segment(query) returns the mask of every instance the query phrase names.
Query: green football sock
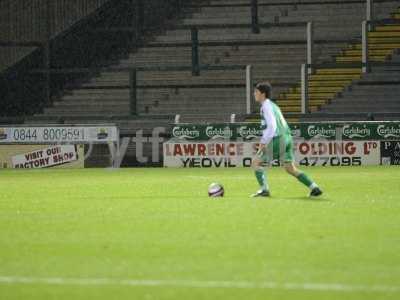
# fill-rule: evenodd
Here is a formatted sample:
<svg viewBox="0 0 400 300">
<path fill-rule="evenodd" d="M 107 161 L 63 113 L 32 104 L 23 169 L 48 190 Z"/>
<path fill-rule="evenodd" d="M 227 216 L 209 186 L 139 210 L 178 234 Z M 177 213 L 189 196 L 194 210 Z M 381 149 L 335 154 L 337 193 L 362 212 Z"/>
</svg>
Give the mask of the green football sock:
<svg viewBox="0 0 400 300">
<path fill-rule="evenodd" d="M 304 173 L 300 173 L 297 177 L 298 180 L 306 186 L 312 189 L 316 187 L 317 187 L 316 183 Z"/>
<path fill-rule="evenodd" d="M 269 189 L 267 181 L 265 172 L 264 172 L 263 168 L 260 168 L 255 170 L 255 175 L 260 186 L 262 190 L 267 190 Z"/>
</svg>

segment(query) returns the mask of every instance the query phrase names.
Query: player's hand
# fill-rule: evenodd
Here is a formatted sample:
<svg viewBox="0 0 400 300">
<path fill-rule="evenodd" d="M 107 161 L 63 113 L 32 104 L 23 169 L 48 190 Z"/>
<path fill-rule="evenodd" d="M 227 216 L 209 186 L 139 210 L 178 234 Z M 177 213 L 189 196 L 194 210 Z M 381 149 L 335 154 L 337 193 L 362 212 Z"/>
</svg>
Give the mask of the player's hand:
<svg viewBox="0 0 400 300">
<path fill-rule="evenodd" d="M 264 144 L 259 144 L 257 152 L 257 155 L 261 155 L 264 150 L 266 145 Z"/>
</svg>

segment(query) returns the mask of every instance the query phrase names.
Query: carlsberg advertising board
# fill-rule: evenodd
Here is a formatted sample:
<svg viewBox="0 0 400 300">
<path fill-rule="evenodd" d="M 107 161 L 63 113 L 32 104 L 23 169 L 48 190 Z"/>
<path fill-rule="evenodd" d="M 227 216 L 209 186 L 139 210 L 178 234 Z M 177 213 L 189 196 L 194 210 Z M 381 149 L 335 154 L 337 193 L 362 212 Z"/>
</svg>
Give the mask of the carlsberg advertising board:
<svg viewBox="0 0 400 300">
<path fill-rule="evenodd" d="M 307 140 L 312 139 L 343 140 L 381 140 L 400 139 L 400 122 L 358 122 L 348 123 L 333 122 L 329 123 L 310 123 L 290 124 L 293 137 L 302 138 Z M 229 140 L 251 140 L 259 138 L 263 134 L 258 123 L 230 123 L 228 124 L 212 124 L 208 125 L 184 124 L 180 124 L 173 127 L 172 134 L 172 138 L 181 140 L 202 141 L 222 139 Z"/>
<path fill-rule="evenodd" d="M 393 165 L 400 165 L 400 122 L 329 122 L 325 123 L 299 123 L 290 125 L 291 131 L 294 141 L 294 149 L 296 161 L 299 165 L 312 166 L 352 166 L 388 164 Z M 210 124 L 206 125 L 194 124 L 180 124 L 173 127 L 171 140 L 164 144 L 164 166 L 169 167 L 249 167 L 256 150 L 262 131 L 257 123 L 235 123 L 231 124 Z M 272 161 L 271 165 L 278 165 L 277 161 Z"/>
</svg>

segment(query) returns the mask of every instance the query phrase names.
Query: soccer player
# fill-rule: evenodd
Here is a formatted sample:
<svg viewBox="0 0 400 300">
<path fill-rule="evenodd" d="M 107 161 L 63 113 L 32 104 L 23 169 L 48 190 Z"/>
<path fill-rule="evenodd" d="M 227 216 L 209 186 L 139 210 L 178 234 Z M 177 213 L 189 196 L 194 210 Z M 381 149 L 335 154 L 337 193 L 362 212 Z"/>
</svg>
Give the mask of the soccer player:
<svg viewBox="0 0 400 300">
<path fill-rule="evenodd" d="M 252 163 L 257 180 L 260 186 L 260 190 L 251 196 L 256 197 L 266 197 L 270 196 L 269 187 L 263 165 L 271 160 L 276 159 L 278 155 L 280 160 L 284 163 L 285 170 L 299 181 L 310 189 L 310 196 L 318 196 L 323 193 L 316 183 L 303 172 L 296 168 L 294 158 L 293 145 L 293 141 L 290 129 L 279 108 L 275 103 L 270 100 L 272 88 L 269 82 L 261 82 L 255 85 L 254 93 L 255 101 L 261 105 L 260 113 L 261 117 L 261 128 L 263 132 L 257 153 Z"/>
</svg>

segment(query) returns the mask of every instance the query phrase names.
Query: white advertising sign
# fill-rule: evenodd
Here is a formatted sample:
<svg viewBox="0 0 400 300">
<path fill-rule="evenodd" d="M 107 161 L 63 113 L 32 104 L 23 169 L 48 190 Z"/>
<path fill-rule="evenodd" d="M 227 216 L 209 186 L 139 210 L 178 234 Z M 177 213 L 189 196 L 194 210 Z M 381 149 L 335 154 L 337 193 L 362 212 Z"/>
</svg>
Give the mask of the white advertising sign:
<svg viewBox="0 0 400 300">
<path fill-rule="evenodd" d="M 70 126 L 66 126 L 55 127 L 50 126 L 48 127 L 0 127 L 0 144 L 22 144 L 61 143 L 79 143 L 114 142 L 118 140 L 118 130 L 116 126 Z"/>
<path fill-rule="evenodd" d="M 57 145 L 59 146 L 54 146 L 37 150 L 30 152 L 16 155 L 11 158 L 13 168 L 25 169 L 40 168 L 45 168 L 59 165 L 71 162 L 78 160 L 78 156 L 77 151 L 75 145 Z"/>
<path fill-rule="evenodd" d="M 380 165 L 380 142 L 376 141 L 316 141 L 311 141 L 294 142 L 296 162 L 300 165 L 309 166 L 350 166 L 373 165 Z"/>
<path fill-rule="evenodd" d="M 215 142 L 211 141 L 205 142 L 177 142 L 171 141 L 164 144 L 164 167 L 206 168 L 215 167 L 250 167 L 252 159 L 256 153 L 258 144 L 254 142 Z M 312 166 L 347 166 L 370 165 L 380 165 L 380 143 L 375 141 L 314 141 L 299 141 L 294 143 L 294 150 L 296 162 L 301 165 Z M 271 164 L 277 165 L 276 160 Z"/>
</svg>

